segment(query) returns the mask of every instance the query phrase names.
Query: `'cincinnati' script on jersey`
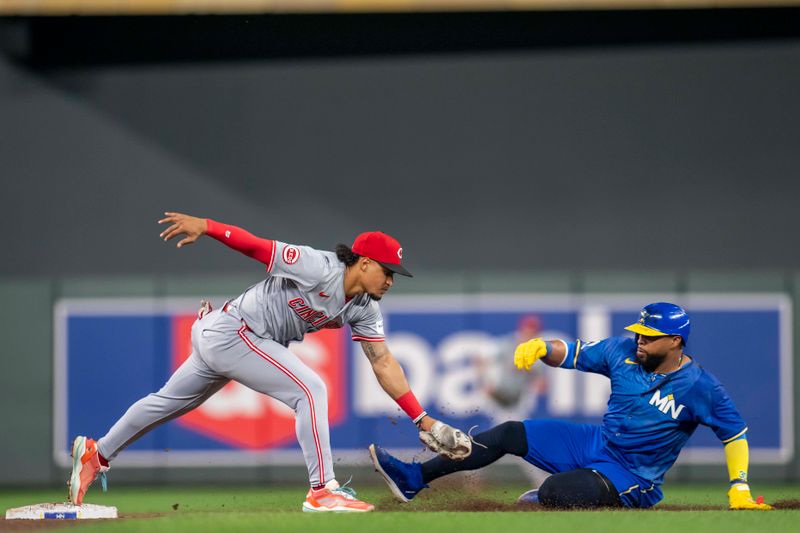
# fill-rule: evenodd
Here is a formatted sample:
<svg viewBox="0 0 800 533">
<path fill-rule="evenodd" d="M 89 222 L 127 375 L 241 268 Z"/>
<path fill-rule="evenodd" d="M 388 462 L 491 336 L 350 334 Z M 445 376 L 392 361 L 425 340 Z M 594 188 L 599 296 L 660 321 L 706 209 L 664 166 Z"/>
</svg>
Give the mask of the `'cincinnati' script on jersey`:
<svg viewBox="0 0 800 533">
<path fill-rule="evenodd" d="M 314 309 L 307 305 L 303 298 L 297 297 L 288 302 L 289 307 L 303 320 L 309 323 L 315 327 L 318 327 L 330 318 L 323 312 Z"/>
</svg>

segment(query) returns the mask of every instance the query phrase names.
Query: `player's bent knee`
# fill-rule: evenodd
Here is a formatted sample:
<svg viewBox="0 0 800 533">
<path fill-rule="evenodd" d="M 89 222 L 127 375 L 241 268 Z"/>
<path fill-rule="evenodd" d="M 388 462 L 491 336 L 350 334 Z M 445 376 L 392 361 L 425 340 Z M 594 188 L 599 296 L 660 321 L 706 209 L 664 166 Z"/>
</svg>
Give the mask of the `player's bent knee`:
<svg viewBox="0 0 800 533">
<path fill-rule="evenodd" d="M 327 387 L 323 379 L 315 374 L 308 377 L 303 381 L 314 398 L 322 400 L 327 402 Z"/>
<path fill-rule="evenodd" d="M 317 418 L 327 418 L 328 412 L 328 400 L 327 387 L 324 381 L 316 373 L 302 377 L 302 386 L 298 389 L 296 398 L 294 402 L 289 404 L 296 413 L 305 412 L 309 409 L 313 410 Z"/>
<path fill-rule="evenodd" d="M 598 471 L 591 469 L 578 469 L 553 475 L 546 479 L 539 489 L 539 501 L 543 506 L 558 508 L 583 508 L 618 507 L 622 505 L 617 490 L 608 478 Z"/>
</svg>

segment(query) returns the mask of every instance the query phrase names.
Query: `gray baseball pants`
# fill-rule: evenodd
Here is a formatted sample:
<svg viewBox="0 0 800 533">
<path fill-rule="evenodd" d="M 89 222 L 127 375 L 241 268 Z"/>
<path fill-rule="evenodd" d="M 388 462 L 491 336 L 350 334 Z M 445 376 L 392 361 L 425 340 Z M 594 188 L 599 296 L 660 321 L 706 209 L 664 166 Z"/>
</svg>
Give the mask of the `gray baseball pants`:
<svg viewBox="0 0 800 533">
<path fill-rule="evenodd" d="M 308 467 L 311 486 L 323 485 L 334 478 L 329 435 L 327 390 L 323 380 L 285 347 L 271 340 L 256 336 L 244 326 L 235 309 L 228 312 L 215 310 L 195 322 L 192 328 L 192 354 L 176 371 L 159 391 L 148 395 L 133 404 L 127 411 L 98 442 L 98 450 L 110 461 L 126 447 L 149 431 L 196 408 L 218 391 L 230 380 L 234 380 L 256 391 L 270 396 L 282 402 L 294 410 L 296 419 L 296 434 Z"/>
</svg>

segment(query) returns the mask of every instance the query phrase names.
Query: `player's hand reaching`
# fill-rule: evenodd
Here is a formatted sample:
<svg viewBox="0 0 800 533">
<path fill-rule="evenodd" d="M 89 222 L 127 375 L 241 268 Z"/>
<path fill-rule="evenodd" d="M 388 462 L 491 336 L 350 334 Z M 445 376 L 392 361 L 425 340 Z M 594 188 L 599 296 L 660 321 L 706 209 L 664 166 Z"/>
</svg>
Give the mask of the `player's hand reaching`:
<svg viewBox="0 0 800 533">
<path fill-rule="evenodd" d="M 763 502 L 761 496 L 755 501 L 752 497 L 748 483 L 736 483 L 730 487 L 728 494 L 730 510 L 772 510 L 773 507 Z"/>
<path fill-rule="evenodd" d="M 175 212 L 165 212 L 166 218 L 159 220 L 158 224 L 165 224 L 169 223 L 172 225 L 162 232 L 160 236 L 164 241 L 168 241 L 180 235 L 185 235 L 185 237 L 177 243 L 177 248 L 193 243 L 201 236 L 207 232 L 207 223 L 206 219 Z"/>
<path fill-rule="evenodd" d="M 535 338 L 518 345 L 514 354 L 514 365 L 520 370 L 529 371 L 535 362 L 547 355 L 547 344 L 540 338 Z"/>
</svg>

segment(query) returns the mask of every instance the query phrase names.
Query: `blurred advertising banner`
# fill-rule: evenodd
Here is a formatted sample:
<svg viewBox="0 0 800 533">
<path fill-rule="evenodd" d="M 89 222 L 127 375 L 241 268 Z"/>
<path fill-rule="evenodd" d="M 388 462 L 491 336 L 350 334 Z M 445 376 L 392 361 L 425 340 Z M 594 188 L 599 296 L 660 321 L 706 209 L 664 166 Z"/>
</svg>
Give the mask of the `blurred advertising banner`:
<svg viewBox="0 0 800 533">
<path fill-rule="evenodd" d="M 431 415 L 479 432 L 508 419 L 554 418 L 599 424 L 611 389 L 606 377 L 537 365 L 531 373 L 516 372 L 511 357 L 516 343 L 532 337 L 596 340 L 626 333 L 623 327 L 638 320 L 640 307 L 652 301 L 674 301 L 686 307 L 693 319 L 688 353 L 723 382 L 748 424 L 752 463 L 783 463 L 790 461 L 794 447 L 791 318 L 791 301 L 783 294 L 582 296 L 570 295 L 485 295 L 390 296 L 382 303 L 389 347 L 404 368 L 413 390 Z M 55 311 L 54 453 L 58 463 L 68 467 L 70 440 L 79 433 L 99 437 L 139 398 L 158 390 L 191 351 L 189 331 L 195 317 L 198 299 L 74 299 L 58 301 Z M 296 440 L 292 409 L 233 381 L 193 412 L 149 432 L 120 455 L 114 466 L 207 466 L 217 464 L 303 464 Z M 329 393 L 329 416 L 334 459 L 347 463 L 364 460 L 364 449 L 372 442 L 413 453 L 422 450 L 414 427 L 380 388 L 359 345 L 351 341 L 348 328 L 310 334 L 289 348 L 325 380 Z M 723 463 L 722 447 L 708 428 L 700 427 L 684 450 L 679 461 L 694 463 Z"/>
</svg>

